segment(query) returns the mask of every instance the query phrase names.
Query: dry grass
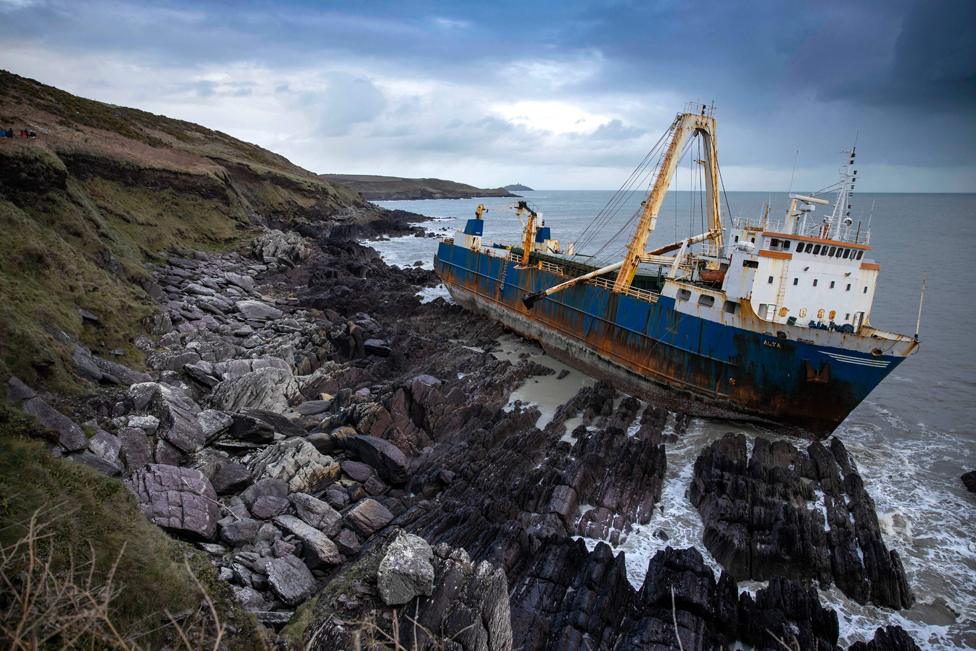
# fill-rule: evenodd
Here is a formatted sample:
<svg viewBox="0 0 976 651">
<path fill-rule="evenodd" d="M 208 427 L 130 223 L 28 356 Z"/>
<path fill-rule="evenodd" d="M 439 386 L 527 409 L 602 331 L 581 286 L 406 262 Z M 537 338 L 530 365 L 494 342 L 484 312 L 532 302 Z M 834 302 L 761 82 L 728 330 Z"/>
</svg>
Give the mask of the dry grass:
<svg viewBox="0 0 976 651">
<path fill-rule="evenodd" d="M 134 651 L 149 647 L 148 639 L 172 639 L 175 647 L 191 651 L 202 649 L 220 649 L 226 631 L 214 603 L 188 564 L 184 566 L 203 597 L 202 605 L 193 612 L 176 615 L 166 611 L 168 622 L 145 622 L 143 626 L 125 628 L 116 621 L 115 604 L 122 591 L 115 581 L 117 569 L 126 549 L 124 545 L 109 568 L 99 568 L 94 546 L 89 542 L 83 559 L 70 552 L 66 567 L 57 562 L 51 544 L 55 521 L 73 514 L 63 503 L 38 509 L 23 526 L 24 534 L 15 543 L 0 547 L 0 585 L 4 594 L 0 599 L 0 637 L 5 647 L 14 651 L 31 651 L 41 649 L 101 648 Z"/>
</svg>

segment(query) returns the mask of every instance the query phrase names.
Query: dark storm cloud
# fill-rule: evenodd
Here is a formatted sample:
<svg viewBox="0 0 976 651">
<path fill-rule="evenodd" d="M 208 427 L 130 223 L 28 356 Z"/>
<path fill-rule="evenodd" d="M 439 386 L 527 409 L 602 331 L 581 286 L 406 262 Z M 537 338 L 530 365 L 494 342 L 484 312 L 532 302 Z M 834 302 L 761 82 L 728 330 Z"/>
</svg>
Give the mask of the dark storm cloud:
<svg viewBox="0 0 976 651">
<path fill-rule="evenodd" d="M 859 136 L 862 148 L 878 166 L 947 171 L 955 185 L 976 186 L 972 150 L 976 142 L 976 41 L 969 33 L 976 22 L 976 2 L 965 0 L 880 0 L 815 2 L 637 1 L 324 3 L 318 2 L 155 2 L 39 0 L 0 0 L 0 52 L 18 53 L 27 70 L 74 91 L 165 110 L 221 128 L 220 100 L 237 97 L 256 113 L 236 112 L 227 128 L 301 158 L 300 162 L 340 170 L 352 152 L 373 151 L 378 158 L 438 165 L 466 158 L 485 168 L 502 168 L 516 157 L 553 167 L 612 166 L 634 159 L 686 100 L 715 101 L 722 121 L 723 164 L 751 170 L 759 184 L 763 168 L 780 170 L 801 149 L 801 167 L 835 166 L 837 150 Z M 289 136 L 267 130 L 261 122 L 283 110 L 290 115 Z M 129 64 L 160 80 L 153 86 L 140 86 L 124 76 Z M 71 62 L 88 61 L 93 71 L 65 72 Z M 527 110 L 505 110 L 522 101 L 534 103 Z"/>
</svg>

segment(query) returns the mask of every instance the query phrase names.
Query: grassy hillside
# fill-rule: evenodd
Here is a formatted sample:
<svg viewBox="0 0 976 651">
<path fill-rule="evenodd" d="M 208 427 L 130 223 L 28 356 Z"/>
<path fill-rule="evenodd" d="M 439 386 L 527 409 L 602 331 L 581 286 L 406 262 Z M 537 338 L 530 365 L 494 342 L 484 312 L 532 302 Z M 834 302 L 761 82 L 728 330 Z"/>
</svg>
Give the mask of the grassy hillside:
<svg viewBox="0 0 976 651">
<path fill-rule="evenodd" d="M 324 174 L 319 177 L 359 193 L 367 200 L 449 199 L 487 197 L 504 197 L 515 196 L 503 188 L 485 189 L 442 179 L 420 178 L 422 179 L 368 175 Z"/>
<path fill-rule="evenodd" d="M 73 646 L 61 634 L 39 646 L 43 648 L 106 648 L 157 648 L 174 641 L 177 634 L 165 615 L 197 610 L 206 591 L 218 613 L 217 623 L 206 609 L 183 621 L 183 629 L 213 637 L 219 624 L 225 628 L 225 641 L 230 649 L 266 648 L 254 620 L 244 612 L 206 557 L 189 545 L 172 539 L 142 516 L 131 493 L 121 482 L 105 477 L 84 465 L 55 458 L 41 441 L 38 426 L 29 418 L 0 404 L 0 556 L 0 575 L 4 580 L 1 639 L 7 642 L 16 620 L 25 619 L 29 632 L 19 636 L 22 641 L 57 633 L 87 632 Z M 110 597 L 104 612 L 110 625 L 96 621 L 99 610 L 85 599 Z M 124 638 L 126 645 L 111 643 Z M 33 540 L 33 551 L 26 545 Z"/>
<path fill-rule="evenodd" d="M 68 389 L 74 383 L 67 362 L 71 352 L 61 332 L 80 339 L 99 354 L 122 347 L 127 363 L 139 365 L 131 341 L 142 320 L 153 312 L 144 263 L 175 247 L 230 248 L 259 224 L 278 225 L 300 222 L 368 220 L 377 212 L 353 191 L 331 183 L 269 151 L 199 125 L 85 99 L 0 70 L 0 128 L 33 129 L 39 136 L 31 140 L 0 138 L 0 230 L 4 235 L 0 252 L 0 377 L 13 372 L 28 382 Z M 101 323 L 82 322 L 79 308 L 96 314 Z"/>
</svg>

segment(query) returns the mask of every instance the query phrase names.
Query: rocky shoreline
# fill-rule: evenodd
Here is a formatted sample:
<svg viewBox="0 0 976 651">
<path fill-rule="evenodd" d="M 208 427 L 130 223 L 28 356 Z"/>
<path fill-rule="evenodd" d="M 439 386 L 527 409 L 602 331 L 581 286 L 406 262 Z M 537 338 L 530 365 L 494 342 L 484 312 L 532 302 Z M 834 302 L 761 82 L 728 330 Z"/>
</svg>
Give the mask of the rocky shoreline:
<svg viewBox="0 0 976 651">
<path fill-rule="evenodd" d="M 667 549 L 652 557 L 639 590 L 628 582 L 623 555 L 611 551 L 660 506 L 668 445 L 683 433 L 687 418 L 618 393 L 603 383 L 583 389 L 540 430 L 538 408 L 509 402 L 510 394 L 528 378 L 551 372 L 528 359 L 504 360 L 493 354 L 503 329 L 442 300 L 422 305 L 415 293 L 437 282 L 429 270 L 390 268 L 373 251 L 350 238 L 404 228 L 402 216 L 391 215 L 373 226 L 323 230 L 307 224 L 297 232 L 265 231 L 239 253 L 181 252 L 154 268 L 150 292 L 162 308 L 138 342 L 149 372 L 139 372 L 76 347 L 76 372 L 93 383 L 91 399 L 71 410 L 12 377 L 6 397 L 54 432 L 57 453 L 127 482 L 149 520 L 206 552 L 245 609 L 281 635 L 278 643 L 316 649 L 378 647 L 397 638 L 408 648 L 496 649 L 715 648 L 739 642 L 758 648 L 836 649 L 839 637 L 837 613 L 821 604 L 815 587 L 835 584 L 853 599 L 904 609 L 914 600 L 899 559 L 882 541 L 873 504 L 840 440 L 799 450 L 788 443 L 731 434 L 701 451 L 689 497 L 706 523 L 705 545 L 726 570 L 717 578 L 696 549 Z M 902 629 L 892 626 L 856 649 L 918 649 Z M 769 582 L 758 593 L 740 592 L 735 581 L 750 578 Z M 580 537 L 602 541 L 589 551 Z"/>
</svg>

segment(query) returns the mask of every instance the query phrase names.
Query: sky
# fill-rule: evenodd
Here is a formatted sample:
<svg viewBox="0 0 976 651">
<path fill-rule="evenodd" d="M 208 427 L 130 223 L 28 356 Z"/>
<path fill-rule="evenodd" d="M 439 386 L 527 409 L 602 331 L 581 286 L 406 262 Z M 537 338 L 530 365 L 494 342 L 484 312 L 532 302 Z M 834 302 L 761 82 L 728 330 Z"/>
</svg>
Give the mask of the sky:
<svg viewBox="0 0 976 651">
<path fill-rule="evenodd" d="M 127 2 L 120 0 L 0 0 L 0 67 L 86 97 L 196 122 L 272 150 L 313 171 L 446 178 L 487 188 L 517 182 L 543 189 L 613 189 L 619 186 L 687 102 L 715 104 L 722 176 L 728 190 L 816 189 L 834 182 L 845 148 L 858 143 L 860 191 L 976 192 L 976 3 L 971 0 L 886 0 L 795 2 L 664 1 L 458 2 Z"/>
</svg>

